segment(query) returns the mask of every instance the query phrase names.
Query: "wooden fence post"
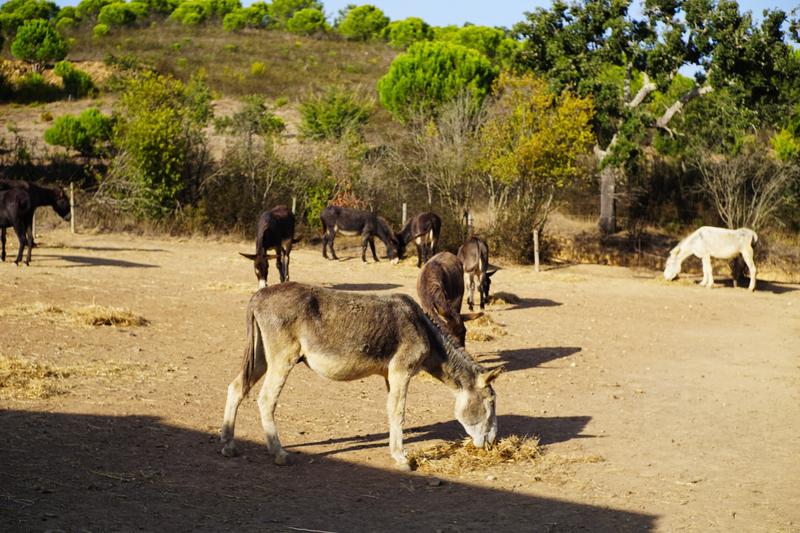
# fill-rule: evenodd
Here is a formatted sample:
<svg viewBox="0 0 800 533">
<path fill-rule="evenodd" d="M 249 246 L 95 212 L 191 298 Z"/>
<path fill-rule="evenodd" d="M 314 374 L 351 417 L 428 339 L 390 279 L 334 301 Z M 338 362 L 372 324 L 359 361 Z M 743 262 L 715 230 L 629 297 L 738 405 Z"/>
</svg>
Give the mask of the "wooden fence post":
<svg viewBox="0 0 800 533">
<path fill-rule="evenodd" d="M 402 208 L 402 220 L 401 225 L 404 226 L 406 222 L 407 216 L 407 204 L 403 201 Z"/>
<path fill-rule="evenodd" d="M 74 191 L 74 183 L 70 182 L 70 215 L 71 213 L 70 221 L 70 225 L 71 233 L 74 234 L 75 232 L 75 222 L 76 216 L 75 212 Z"/>
<path fill-rule="evenodd" d="M 293 214 L 296 212 L 296 197 L 293 196 L 292 199 L 292 206 L 291 210 Z"/>
<path fill-rule="evenodd" d="M 539 232 L 537 228 L 533 233 L 534 243 L 534 252 L 535 272 L 540 272 L 539 264 L 540 266 L 539 245 Z"/>
</svg>

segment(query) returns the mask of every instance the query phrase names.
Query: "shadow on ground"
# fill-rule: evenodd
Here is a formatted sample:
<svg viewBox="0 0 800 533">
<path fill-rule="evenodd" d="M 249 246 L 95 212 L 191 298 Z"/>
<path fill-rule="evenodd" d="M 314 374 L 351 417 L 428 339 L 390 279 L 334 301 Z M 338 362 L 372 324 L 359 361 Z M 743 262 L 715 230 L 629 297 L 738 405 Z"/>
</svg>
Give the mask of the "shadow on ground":
<svg viewBox="0 0 800 533">
<path fill-rule="evenodd" d="M 83 266 L 108 266 L 126 268 L 160 268 L 160 265 L 148 264 L 116 259 L 97 257 L 70 255 L 61 255 L 41 254 L 38 257 L 59 259 L 73 264 L 63 266 L 62 268 L 71 268 Z"/>
<path fill-rule="evenodd" d="M 423 475 L 402 473 L 315 456 L 313 461 L 300 459 L 293 467 L 274 467 L 263 446 L 243 442 L 244 456 L 232 459 L 221 457 L 216 431 L 202 432 L 166 425 L 159 418 L 144 416 L 103 416 L 6 410 L 0 413 L 0 462 L 3 466 L 3 482 L 0 497 L 0 529 L 7 531 L 31 530 L 260 531 L 318 530 L 333 531 L 572 531 L 646 531 L 654 528 L 655 516 L 449 482 L 433 487 Z"/>
<path fill-rule="evenodd" d="M 581 347 L 541 347 L 539 348 L 531 348 L 504 350 L 499 352 L 495 352 L 480 356 L 480 364 L 490 366 L 500 364 L 504 365 L 505 371 L 514 371 L 534 368 L 551 361 L 572 355 L 581 351 Z"/>
</svg>

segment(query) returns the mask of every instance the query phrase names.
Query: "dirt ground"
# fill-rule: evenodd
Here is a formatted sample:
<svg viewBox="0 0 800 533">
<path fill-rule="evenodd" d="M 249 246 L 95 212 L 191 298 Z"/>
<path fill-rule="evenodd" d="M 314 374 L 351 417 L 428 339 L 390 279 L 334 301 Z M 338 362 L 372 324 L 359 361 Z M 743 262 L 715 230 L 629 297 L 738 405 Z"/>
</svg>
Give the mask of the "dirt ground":
<svg viewBox="0 0 800 533">
<path fill-rule="evenodd" d="M 552 268 L 537 274 L 527 267 L 506 266 L 494 276 L 492 290 L 519 296 L 517 304 L 489 306 L 488 315 L 508 334 L 483 342 L 468 341 L 466 348 L 488 366 L 504 362 L 507 370 L 497 381 L 499 435 L 538 435 L 545 450 L 540 459 L 447 476 L 395 472 L 388 451 L 384 384 L 379 377 L 344 383 L 326 381 L 301 365 L 292 372 L 277 409 L 278 427 L 285 446 L 295 453 L 293 466 L 275 467 L 266 452 L 253 394 L 241 407 L 236 431 L 242 456 L 228 459 L 219 454 L 218 436 L 227 385 L 237 372 L 244 343 L 244 309 L 256 282 L 251 265 L 236 254 L 251 249 L 250 243 L 189 239 L 148 238 L 114 234 L 71 234 L 61 227 L 41 232 L 30 268 L 0 263 L 0 356 L 47 363 L 56 370 L 58 393 L 42 400 L 0 395 L 0 530 L 7 531 L 604 531 L 800 531 L 800 286 L 760 281 L 757 293 L 722 285 L 708 291 L 695 285 L 699 278 L 667 284 L 655 272 L 592 266 Z M 317 246 L 292 252 L 291 279 L 343 290 L 413 294 L 417 272 L 413 259 L 395 267 L 387 262 L 363 264 L 342 238 L 339 262 L 323 260 Z M 453 416 L 452 393 L 427 376 L 412 381 L 405 427 L 406 446 L 413 450 L 464 436 Z M 147 326 L 85 326 L 53 313 L 34 313 L 23 303 L 66 309 L 91 304 L 124 308 L 146 318 Z"/>
</svg>

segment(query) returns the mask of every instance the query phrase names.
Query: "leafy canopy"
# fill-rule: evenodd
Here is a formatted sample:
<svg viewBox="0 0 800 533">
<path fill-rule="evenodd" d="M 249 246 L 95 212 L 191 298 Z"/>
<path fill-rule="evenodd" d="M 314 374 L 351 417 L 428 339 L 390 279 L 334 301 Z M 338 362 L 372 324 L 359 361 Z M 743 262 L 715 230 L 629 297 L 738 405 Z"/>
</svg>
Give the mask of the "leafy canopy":
<svg viewBox="0 0 800 533">
<path fill-rule="evenodd" d="M 349 6 L 344 12 L 342 18 L 338 21 L 337 28 L 339 33 L 346 38 L 354 40 L 360 40 L 364 41 L 374 37 L 379 36 L 384 29 L 389 23 L 389 19 L 378 7 L 367 4 L 359 6 Z"/>
<path fill-rule="evenodd" d="M 41 68 L 46 63 L 63 59 L 67 55 L 68 45 L 57 30 L 47 21 L 41 19 L 27 20 L 18 30 L 16 37 L 11 46 L 11 53 L 17 58 L 36 65 Z"/>
</svg>

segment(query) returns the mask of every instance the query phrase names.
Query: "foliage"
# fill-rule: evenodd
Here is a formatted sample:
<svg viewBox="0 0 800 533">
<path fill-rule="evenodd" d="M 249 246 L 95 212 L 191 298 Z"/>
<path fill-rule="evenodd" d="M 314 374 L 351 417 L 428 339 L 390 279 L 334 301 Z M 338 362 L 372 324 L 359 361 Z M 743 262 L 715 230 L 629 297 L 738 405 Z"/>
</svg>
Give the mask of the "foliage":
<svg viewBox="0 0 800 533">
<path fill-rule="evenodd" d="M 114 3 L 115 0 L 81 0 L 76 7 L 77 18 L 82 20 L 96 17 L 104 6 Z"/>
<path fill-rule="evenodd" d="M 393 48 L 405 49 L 415 42 L 430 40 L 433 38 L 433 30 L 425 21 L 417 17 L 410 17 L 402 20 L 390 22 L 383 32 L 383 36 Z"/>
<path fill-rule="evenodd" d="M 61 96 L 61 92 L 60 88 L 47 82 L 40 72 L 33 71 L 26 74 L 20 79 L 16 83 L 15 91 L 19 100 L 33 102 L 40 102 L 56 100 Z"/>
<path fill-rule="evenodd" d="M 496 64 L 508 68 L 512 66 L 519 43 L 510 37 L 503 30 L 484 26 L 471 25 L 460 28 L 455 28 L 438 34 L 436 39 L 462 45 L 480 52 L 489 58 Z"/>
<path fill-rule="evenodd" d="M 185 25 L 190 26 L 198 25 L 204 23 L 208 18 L 217 17 L 223 18 L 227 14 L 232 12 L 240 7 L 239 0 L 186 0 L 178 5 L 174 11 L 170 14 L 170 19 L 180 22 Z"/>
<path fill-rule="evenodd" d="M 304 205 L 307 224 L 311 227 L 316 227 L 320 222 L 320 216 L 323 209 L 328 205 L 334 190 L 334 183 L 330 181 L 322 181 L 309 187 L 305 191 Z"/>
<path fill-rule="evenodd" d="M 550 91 L 545 80 L 529 74 L 517 77 L 503 73 L 495 83 L 487 121 L 482 130 L 481 143 L 482 149 L 481 166 L 485 172 L 487 188 L 490 192 L 493 215 L 507 222 L 510 217 L 527 244 L 532 244 L 532 230 L 541 231 L 560 193 L 578 177 L 577 161 L 587 150 L 593 139 L 590 126 L 593 110 L 591 99 L 577 97 L 570 93 L 555 94 Z"/>
<path fill-rule="evenodd" d="M 270 23 L 282 28 L 286 26 L 287 22 L 299 11 L 305 9 L 314 9 L 323 12 L 323 7 L 322 2 L 315 0 L 273 0 L 269 6 L 269 15 Z"/>
<path fill-rule="evenodd" d="M 95 38 L 103 37 L 109 34 L 110 28 L 106 24 L 98 23 L 93 28 L 92 33 Z"/>
<path fill-rule="evenodd" d="M 61 61 L 55 65 L 54 73 L 62 78 L 65 92 L 73 98 L 81 98 L 96 92 L 96 88 L 89 74 L 81 70 L 77 69 L 68 61 Z"/>
<path fill-rule="evenodd" d="M 41 19 L 49 21 L 54 19 L 58 13 L 59 9 L 55 3 L 49 0 L 10 0 L 0 6 L 0 31 L 12 34 L 27 21 L 37 19 Z"/>
<path fill-rule="evenodd" d="M 206 156 L 206 143 L 203 130 L 211 114 L 210 93 L 202 78 L 195 76 L 186 84 L 172 78 L 147 72 L 134 77 L 118 102 L 116 112 L 118 119 L 114 128 L 114 144 L 119 153 L 113 162 L 108 180 L 102 183 L 100 195 L 117 207 L 132 210 L 142 215 L 159 218 L 173 211 L 183 202 L 190 202 L 196 198 Z"/>
<path fill-rule="evenodd" d="M 44 139 L 48 144 L 62 146 L 66 148 L 75 150 L 86 156 L 98 155 L 110 140 L 112 128 L 112 121 L 110 116 L 104 115 L 96 108 L 89 108 L 77 116 L 67 114 L 57 118 L 51 127 L 44 131 Z"/>
<path fill-rule="evenodd" d="M 101 23 L 105 24 L 109 27 L 118 27 L 131 25 L 138 19 L 147 16 L 148 12 L 148 5 L 142 2 L 135 1 L 130 3 L 122 2 L 116 2 L 108 4 L 101 8 L 96 19 Z"/>
<path fill-rule="evenodd" d="M 792 113 L 787 121 L 786 126 L 773 136 L 771 143 L 779 159 L 786 162 L 795 162 L 800 163 L 800 104 L 797 104 Z"/>
<path fill-rule="evenodd" d="M 57 21 L 55 26 L 58 31 L 61 32 L 67 29 L 75 27 L 77 23 L 73 18 L 69 17 L 60 17 Z M 3 44 L 0 40 L 0 46 Z"/>
<path fill-rule="evenodd" d="M 293 33 L 308 35 L 324 31 L 328 28 L 324 13 L 320 10 L 311 8 L 306 8 L 298 11 L 286 22 L 286 29 Z"/>
<path fill-rule="evenodd" d="M 34 19 L 24 22 L 18 29 L 15 40 L 11 43 L 11 51 L 14 57 L 34 64 L 40 69 L 48 62 L 61 60 L 67 55 L 68 44 L 48 21 L 41 19 Z"/>
<path fill-rule="evenodd" d="M 348 132 L 359 132 L 361 127 L 367 122 L 374 106 L 373 102 L 369 99 L 344 88 L 338 87 L 330 87 L 322 94 L 313 97 L 304 102 L 300 107 L 302 121 L 300 127 L 301 132 L 305 137 L 315 139 L 339 139 Z"/>
<path fill-rule="evenodd" d="M 343 17 L 338 21 L 337 30 L 341 35 L 348 39 L 364 41 L 379 35 L 389 23 L 389 18 L 378 8 L 372 5 L 368 4 L 349 8 L 343 13 Z"/>
<path fill-rule="evenodd" d="M 474 50 L 458 45 L 440 42 L 418 42 L 411 46 L 406 53 L 398 55 L 392 63 L 388 73 L 378 81 L 378 91 L 381 103 L 399 120 L 404 121 L 416 113 L 433 114 L 442 103 L 449 101 L 466 90 L 477 103 L 484 99 L 497 75 L 497 71 L 486 57 Z"/>
<path fill-rule="evenodd" d="M 269 18 L 269 5 L 262 2 L 256 2 L 245 8 L 238 8 L 225 15 L 223 19 L 223 27 L 225 31 L 238 31 L 248 27 L 254 28 L 267 26 Z"/>
</svg>

